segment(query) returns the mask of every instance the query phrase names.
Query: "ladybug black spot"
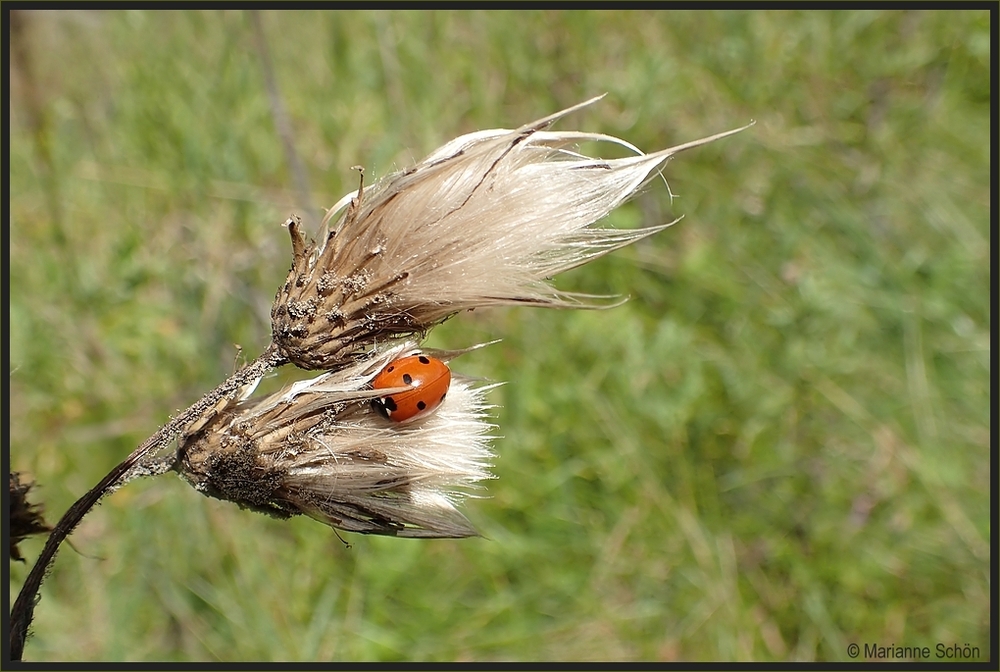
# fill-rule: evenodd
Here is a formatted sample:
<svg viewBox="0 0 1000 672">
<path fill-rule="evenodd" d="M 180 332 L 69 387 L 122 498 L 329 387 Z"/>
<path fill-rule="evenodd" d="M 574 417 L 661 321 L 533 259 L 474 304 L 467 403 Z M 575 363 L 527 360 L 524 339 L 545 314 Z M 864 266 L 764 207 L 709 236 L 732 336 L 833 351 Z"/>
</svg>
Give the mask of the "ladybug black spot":
<svg viewBox="0 0 1000 672">
<path fill-rule="evenodd" d="M 419 357 L 419 362 L 422 364 L 426 365 L 430 363 L 430 361 L 428 357 L 422 355 L 420 356 Z"/>
<path fill-rule="evenodd" d="M 417 408 L 422 411 L 426 408 L 426 403 L 422 400 L 417 402 Z"/>
<path fill-rule="evenodd" d="M 408 385 L 412 385 L 413 380 L 411 375 L 409 374 L 404 374 L 403 377 L 403 382 Z"/>
</svg>

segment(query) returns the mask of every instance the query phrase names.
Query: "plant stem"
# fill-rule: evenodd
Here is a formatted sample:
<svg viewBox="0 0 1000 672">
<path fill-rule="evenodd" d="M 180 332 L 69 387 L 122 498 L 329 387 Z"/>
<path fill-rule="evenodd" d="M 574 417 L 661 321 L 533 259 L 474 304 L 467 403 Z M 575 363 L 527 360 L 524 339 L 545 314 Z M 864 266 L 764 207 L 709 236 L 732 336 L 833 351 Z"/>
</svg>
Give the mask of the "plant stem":
<svg viewBox="0 0 1000 672">
<path fill-rule="evenodd" d="M 241 388 L 254 379 L 288 362 L 272 342 L 259 357 L 232 375 L 215 389 L 168 422 L 144 442 L 95 486 L 69 508 L 53 529 L 25 582 L 12 608 L 9 640 L 11 661 L 21 660 L 28 629 L 32 621 L 38 593 L 61 544 L 93 507 L 108 493 L 124 483 L 129 472 L 146 457 L 163 448 L 193 421 L 204 414 L 221 401 L 234 398 Z"/>
</svg>

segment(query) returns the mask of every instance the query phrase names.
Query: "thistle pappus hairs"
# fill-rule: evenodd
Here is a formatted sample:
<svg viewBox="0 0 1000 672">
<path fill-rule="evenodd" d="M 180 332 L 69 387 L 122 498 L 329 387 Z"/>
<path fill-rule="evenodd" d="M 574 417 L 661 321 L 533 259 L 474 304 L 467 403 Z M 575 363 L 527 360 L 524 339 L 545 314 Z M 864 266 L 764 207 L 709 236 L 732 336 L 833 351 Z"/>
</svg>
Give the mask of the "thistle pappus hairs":
<svg viewBox="0 0 1000 672">
<path fill-rule="evenodd" d="M 282 359 L 323 374 L 258 399 L 251 399 L 259 376 L 188 425 L 181 437 L 175 467 L 199 492 L 279 517 L 306 514 L 336 528 L 354 532 L 410 537 L 467 537 L 477 532 L 456 506 L 491 476 L 490 424 L 484 394 L 491 386 L 454 373 L 446 398 L 433 413 L 404 425 L 379 416 L 370 401 L 401 390 L 373 390 L 373 381 L 389 363 L 419 352 L 449 361 L 463 352 L 421 350 L 418 340 L 433 326 L 463 310 L 495 305 L 529 305 L 565 308 L 587 306 L 586 297 L 558 291 L 546 281 L 552 276 L 652 234 L 670 224 L 627 230 L 592 227 L 639 188 L 675 153 L 736 133 L 730 131 L 646 155 L 620 138 L 593 133 L 545 131 L 550 124 L 592 100 L 514 130 L 487 130 L 457 137 L 414 166 L 342 198 L 326 215 L 320 242 L 306 244 L 296 218 L 288 221 L 293 251 L 293 266 L 272 307 L 273 345 Z M 589 140 L 622 145 L 637 155 L 613 160 L 587 158 L 571 148 Z M 328 223 L 341 212 L 335 227 Z"/>
<path fill-rule="evenodd" d="M 281 518 L 304 514 L 345 531 L 406 537 L 468 537 L 477 533 L 455 504 L 475 490 L 478 482 L 491 477 L 488 408 L 483 396 L 493 385 L 479 383 L 460 375 L 454 375 L 446 398 L 430 417 L 403 427 L 378 415 L 369 402 L 380 392 L 371 389 L 371 381 L 386 364 L 417 352 L 427 352 L 447 362 L 465 351 L 420 351 L 415 341 L 403 341 L 370 358 L 295 384 L 258 400 L 238 399 L 182 436 L 176 468 L 201 493 Z"/>
<path fill-rule="evenodd" d="M 513 130 L 497 129 L 474 132 L 452 140 L 413 166 L 343 198 L 327 212 L 319 242 L 307 244 L 294 217 L 287 222 L 293 249 L 293 265 L 272 306 L 272 340 L 286 359 L 306 370 L 329 370 L 342 366 L 376 341 L 418 335 L 458 312 L 484 306 L 515 305 L 586 307 L 585 297 L 557 290 L 546 281 L 557 274 L 657 232 L 671 224 L 624 230 L 592 226 L 633 194 L 674 154 L 740 132 L 740 128 L 648 154 L 617 137 L 594 133 L 545 131 L 553 122 L 600 99 L 596 98 Z M 587 141 L 611 142 L 635 152 L 636 156 L 610 160 L 588 158 L 571 149 Z M 335 227 L 328 224 L 337 213 L 341 213 Z"/>
</svg>

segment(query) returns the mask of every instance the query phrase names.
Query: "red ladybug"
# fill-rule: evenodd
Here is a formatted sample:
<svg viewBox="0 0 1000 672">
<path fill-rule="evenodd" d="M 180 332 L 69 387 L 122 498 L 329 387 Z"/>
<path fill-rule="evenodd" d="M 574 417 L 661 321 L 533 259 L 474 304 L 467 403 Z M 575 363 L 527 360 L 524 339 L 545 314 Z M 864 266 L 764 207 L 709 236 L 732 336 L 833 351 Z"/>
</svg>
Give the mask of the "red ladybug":
<svg viewBox="0 0 1000 672">
<path fill-rule="evenodd" d="M 383 416 L 397 422 L 408 422 L 425 416 L 438 407 L 445 398 L 450 385 L 451 372 L 448 366 L 442 361 L 426 355 L 413 355 L 396 360 L 385 367 L 373 380 L 373 388 L 377 390 L 410 386 L 413 389 L 372 400 L 372 407 Z"/>
</svg>

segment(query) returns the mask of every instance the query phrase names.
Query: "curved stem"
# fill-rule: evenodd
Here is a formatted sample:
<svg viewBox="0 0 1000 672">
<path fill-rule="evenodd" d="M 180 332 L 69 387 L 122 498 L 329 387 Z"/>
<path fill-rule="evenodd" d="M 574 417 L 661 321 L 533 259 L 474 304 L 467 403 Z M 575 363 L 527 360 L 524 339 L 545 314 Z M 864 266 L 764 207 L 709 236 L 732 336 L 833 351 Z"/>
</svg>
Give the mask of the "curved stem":
<svg viewBox="0 0 1000 672">
<path fill-rule="evenodd" d="M 102 497 L 124 483 L 127 473 L 147 456 L 164 447 L 194 420 L 224 399 L 231 399 L 250 381 L 288 362 L 272 342 L 259 357 L 233 375 L 190 407 L 169 421 L 109 473 L 93 488 L 71 506 L 54 527 L 12 607 L 9 639 L 11 660 L 21 660 L 28 629 L 33 619 L 34 608 L 38 600 L 38 592 L 61 544 Z"/>
</svg>

